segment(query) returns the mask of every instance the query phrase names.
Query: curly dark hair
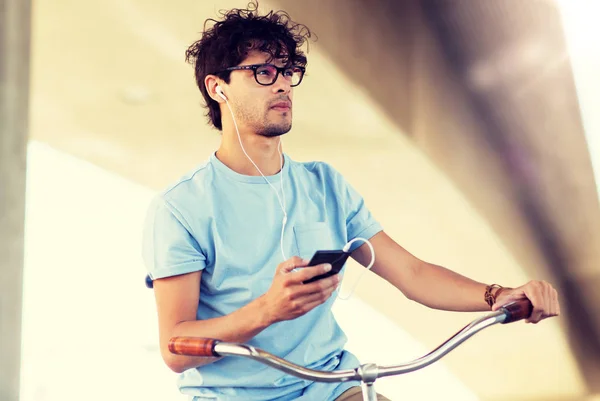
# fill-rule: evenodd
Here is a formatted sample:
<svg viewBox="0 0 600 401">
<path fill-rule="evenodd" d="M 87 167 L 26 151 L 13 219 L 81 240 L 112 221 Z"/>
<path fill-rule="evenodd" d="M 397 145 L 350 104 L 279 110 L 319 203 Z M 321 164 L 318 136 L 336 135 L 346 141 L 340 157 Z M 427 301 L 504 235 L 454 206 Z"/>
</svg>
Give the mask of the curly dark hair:
<svg viewBox="0 0 600 401">
<path fill-rule="evenodd" d="M 208 120 L 219 130 L 222 130 L 221 114 L 219 104 L 208 95 L 204 80 L 207 74 L 214 74 L 228 83 L 231 71 L 219 72 L 226 68 L 239 65 L 247 56 L 251 50 L 256 50 L 270 54 L 272 59 L 280 59 L 287 65 L 307 66 L 307 58 L 300 48 L 313 35 L 305 25 L 293 22 L 287 12 L 281 11 L 271 11 L 263 16 L 257 15 L 258 1 L 253 1 L 248 4 L 247 9 L 232 9 L 228 11 L 220 11 L 223 20 L 207 19 L 204 24 L 204 30 L 201 39 L 192 44 L 186 51 L 186 61 L 194 65 L 196 83 L 206 102 Z M 209 22 L 215 23 L 207 30 Z"/>
</svg>

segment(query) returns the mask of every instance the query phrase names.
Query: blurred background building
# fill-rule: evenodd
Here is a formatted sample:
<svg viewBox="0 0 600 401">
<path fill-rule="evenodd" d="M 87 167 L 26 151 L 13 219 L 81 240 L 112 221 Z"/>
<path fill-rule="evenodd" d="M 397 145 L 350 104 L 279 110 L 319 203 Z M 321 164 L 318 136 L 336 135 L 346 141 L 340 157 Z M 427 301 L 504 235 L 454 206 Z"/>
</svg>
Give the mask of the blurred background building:
<svg viewBox="0 0 600 401">
<path fill-rule="evenodd" d="M 260 1 L 260 10 L 282 9 L 315 32 L 319 39 L 309 44 L 307 76 L 294 93 L 294 128 L 285 137 L 285 151 L 297 160 L 324 160 L 335 166 L 363 195 L 371 210 L 392 237 L 418 257 L 450 268 L 479 281 L 514 286 L 535 278 L 550 281 L 559 291 L 563 315 L 534 326 L 520 323 L 485 330 L 433 367 L 406 376 L 377 381 L 377 388 L 393 400 L 599 400 L 600 394 L 600 212 L 596 181 L 600 167 L 600 29 L 597 22 L 600 3 L 594 0 L 382 0 L 375 2 L 360 0 Z M 176 392 L 175 376 L 163 365 L 159 354 L 152 292 L 143 287 L 144 268 L 140 256 L 142 222 L 151 196 L 206 159 L 218 147 L 219 133 L 207 126 L 191 66 L 184 63 L 184 50 L 200 36 L 205 18 L 217 18 L 221 9 L 246 6 L 246 1 L 209 1 L 73 0 L 28 2 L 2 0 L 0 10 L 0 179 L 1 353 L 0 396 L 8 401 L 24 400 L 185 399 Z M 336 313 L 349 338 L 348 347 L 364 361 L 390 365 L 415 358 L 438 345 L 478 314 L 441 312 L 412 303 L 376 276 L 366 275 L 350 301 L 337 301 Z M 350 262 L 342 290 L 349 291 L 360 270 Z M 21 277 L 23 264 L 22 328 L 20 323 Z"/>
</svg>

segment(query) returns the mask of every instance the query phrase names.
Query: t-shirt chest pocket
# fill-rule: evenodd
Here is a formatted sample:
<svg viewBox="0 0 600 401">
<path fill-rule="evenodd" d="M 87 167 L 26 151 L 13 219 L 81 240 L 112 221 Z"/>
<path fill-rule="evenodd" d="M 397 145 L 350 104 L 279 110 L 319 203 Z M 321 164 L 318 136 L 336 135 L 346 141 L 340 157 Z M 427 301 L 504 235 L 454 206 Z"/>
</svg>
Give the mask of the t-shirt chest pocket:
<svg viewBox="0 0 600 401">
<path fill-rule="evenodd" d="M 333 249 L 333 240 L 328 225 L 324 222 L 315 222 L 313 223 L 298 224 L 294 226 L 294 234 L 295 240 L 298 250 L 298 255 L 304 259 L 310 259 L 317 250 L 328 250 Z"/>
</svg>

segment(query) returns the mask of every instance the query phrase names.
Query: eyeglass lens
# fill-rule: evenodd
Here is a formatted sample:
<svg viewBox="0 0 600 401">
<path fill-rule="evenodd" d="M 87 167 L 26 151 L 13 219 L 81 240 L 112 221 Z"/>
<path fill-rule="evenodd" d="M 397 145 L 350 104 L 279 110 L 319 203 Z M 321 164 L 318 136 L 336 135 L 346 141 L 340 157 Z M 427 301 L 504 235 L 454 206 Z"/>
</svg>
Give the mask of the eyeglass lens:
<svg viewBox="0 0 600 401">
<path fill-rule="evenodd" d="M 269 85 L 274 83 L 277 77 L 277 70 L 275 66 L 267 64 L 257 67 L 255 74 L 257 82 L 264 85 Z M 297 67 L 293 67 L 286 68 L 283 72 L 284 78 L 290 81 L 292 86 L 296 85 L 301 81 L 303 73 L 301 69 Z"/>
</svg>

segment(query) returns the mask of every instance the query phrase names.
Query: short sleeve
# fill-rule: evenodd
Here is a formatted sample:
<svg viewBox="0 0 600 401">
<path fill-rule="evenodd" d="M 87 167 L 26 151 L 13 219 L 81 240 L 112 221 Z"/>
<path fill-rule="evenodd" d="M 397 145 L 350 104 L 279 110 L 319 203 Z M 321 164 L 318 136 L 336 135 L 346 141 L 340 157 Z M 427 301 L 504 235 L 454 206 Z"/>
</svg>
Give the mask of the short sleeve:
<svg viewBox="0 0 600 401">
<path fill-rule="evenodd" d="M 372 237 L 383 229 L 379 222 L 375 219 L 366 205 L 362 196 L 340 175 L 342 181 L 346 218 L 347 236 L 347 240 L 350 241 L 356 238 L 370 239 Z M 356 241 L 349 247 L 351 252 L 362 245 L 362 242 Z"/>
<path fill-rule="evenodd" d="M 191 233 L 183 218 L 174 207 L 161 197 L 157 197 L 151 204 L 148 211 L 143 231 L 143 258 L 147 271 L 152 279 L 156 279 L 199 271 L 204 269 L 206 265 L 206 259 L 199 245 Z"/>
</svg>

